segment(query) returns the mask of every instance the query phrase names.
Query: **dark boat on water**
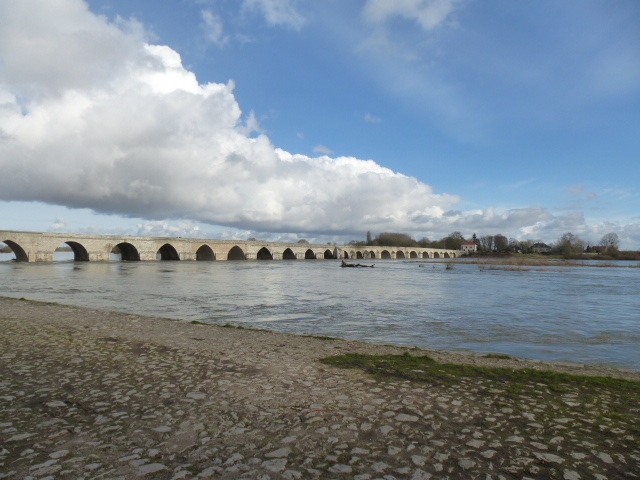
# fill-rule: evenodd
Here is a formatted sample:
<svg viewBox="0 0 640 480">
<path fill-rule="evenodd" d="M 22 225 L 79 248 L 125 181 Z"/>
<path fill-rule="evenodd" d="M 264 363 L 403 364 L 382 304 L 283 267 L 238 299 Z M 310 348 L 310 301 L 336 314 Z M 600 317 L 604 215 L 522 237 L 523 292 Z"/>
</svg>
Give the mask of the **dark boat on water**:
<svg viewBox="0 0 640 480">
<path fill-rule="evenodd" d="M 352 264 L 348 263 L 343 260 L 342 259 L 341 267 L 350 267 L 354 268 L 361 267 L 367 267 L 372 268 L 376 265 L 372 264 L 370 265 L 356 264 Z"/>
</svg>

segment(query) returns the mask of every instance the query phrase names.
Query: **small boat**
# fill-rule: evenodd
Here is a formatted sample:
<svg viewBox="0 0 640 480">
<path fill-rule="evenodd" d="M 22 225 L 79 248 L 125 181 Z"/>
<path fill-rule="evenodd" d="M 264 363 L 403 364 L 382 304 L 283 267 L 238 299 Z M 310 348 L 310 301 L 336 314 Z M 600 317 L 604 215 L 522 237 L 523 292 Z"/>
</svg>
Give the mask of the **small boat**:
<svg viewBox="0 0 640 480">
<path fill-rule="evenodd" d="M 372 264 L 370 265 L 356 264 L 352 264 L 348 263 L 343 260 L 342 259 L 341 267 L 351 267 L 355 268 L 360 267 L 368 267 L 372 268 L 376 265 Z"/>
</svg>

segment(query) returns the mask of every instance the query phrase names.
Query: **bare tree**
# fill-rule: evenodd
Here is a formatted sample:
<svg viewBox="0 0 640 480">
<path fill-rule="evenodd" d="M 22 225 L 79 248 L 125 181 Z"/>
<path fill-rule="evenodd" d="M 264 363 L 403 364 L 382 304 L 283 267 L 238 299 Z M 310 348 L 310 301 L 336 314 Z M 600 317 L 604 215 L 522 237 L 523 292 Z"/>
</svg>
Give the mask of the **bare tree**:
<svg viewBox="0 0 640 480">
<path fill-rule="evenodd" d="M 486 236 L 482 236 L 479 240 L 481 249 L 485 251 L 492 251 L 494 246 L 494 237 L 491 235 L 487 235 Z"/>
<path fill-rule="evenodd" d="M 607 250 L 611 249 L 616 251 L 619 247 L 619 238 L 617 234 L 613 232 L 609 232 L 602 237 L 600 241 L 600 245 L 607 247 Z"/>
</svg>

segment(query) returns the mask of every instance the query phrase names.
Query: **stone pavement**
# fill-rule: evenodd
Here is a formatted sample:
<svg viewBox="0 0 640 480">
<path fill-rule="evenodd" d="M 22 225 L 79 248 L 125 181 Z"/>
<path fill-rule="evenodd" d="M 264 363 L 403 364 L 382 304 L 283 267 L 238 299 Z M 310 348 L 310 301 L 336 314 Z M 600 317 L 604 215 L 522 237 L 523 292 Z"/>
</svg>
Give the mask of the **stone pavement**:
<svg viewBox="0 0 640 480">
<path fill-rule="evenodd" d="M 640 472 L 639 423 L 613 426 L 607 415 L 607 400 L 580 409 L 581 399 L 568 393 L 561 399 L 566 410 L 539 403 L 536 391 L 524 392 L 522 405 L 509 404 L 495 387 L 489 395 L 477 381 L 463 381 L 452 387 L 377 380 L 360 371 L 336 369 L 317 362 L 323 356 L 349 352 L 376 353 L 402 353 L 408 349 L 343 340 L 329 340 L 298 335 L 211 326 L 51 304 L 0 298 L 0 479 L 186 479 L 190 478 L 305 479 L 394 479 L 467 478 L 496 479 L 527 478 L 591 479 L 638 478 Z M 427 351 L 438 359 L 480 364 L 490 362 L 479 355 Z M 558 369 L 638 378 L 638 373 L 564 365 Z M 507 365 L 550 367 L 540 362 L 492 360 Z"/>
</svg>

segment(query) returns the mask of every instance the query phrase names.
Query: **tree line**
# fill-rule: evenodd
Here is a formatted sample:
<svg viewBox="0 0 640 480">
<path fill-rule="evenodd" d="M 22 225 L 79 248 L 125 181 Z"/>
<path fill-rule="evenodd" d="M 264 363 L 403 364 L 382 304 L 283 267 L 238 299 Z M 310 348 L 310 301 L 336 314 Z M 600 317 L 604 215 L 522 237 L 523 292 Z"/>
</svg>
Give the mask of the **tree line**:
<svg viewBox="0 0 640 480">
<path fill-rule="evenodd" d="M 394 232 L 382 232 L 373 237 L 369 230 L 364 241 L 352 240 L 347 245 L 362 246 L 381 246 L 414 247 L 460 250 L 463 243 L 468 242 L 476 243 L 477 252 L 490 253 L 533 253 L 548 246 L 551 250 L 544 252 L 563 256 L 567 258 L 579 256 L 585 253 L 593 252 L 604 253 L 614 256 L 619 252 L 619 237 L 614 231 L 603 235 L 598 244 L 582 240 L 576 235 L 570 232 L 565 233 L 555 242 L 551 245 L 546 245 L 540 240 L 518 240 L 514 238 L 509 238 L 501 234 L 477 236 L 474 232 L 470 238 L 465 238 L 458 230 L 438 240 L 431 240 L 426 237 L 416 240 L 410 234 Z"/>
<path fill-rule="evenodd" d="M 347 245 L 362 246 L 386 246 L 409 247 L 435 248 L 444 249 L 459 250 L 463 243 L 467 241 L 463 235 L 459 232 L 454 232 L 438 240 L 431 240 L 426 237 L 417 240 L 408 234 L 395 232 L 383 232 L 378 234 L 374 237 L 369 230 L 366 235 L 366 240 L 362 241 L 352 240 Z"/>
</svg>

